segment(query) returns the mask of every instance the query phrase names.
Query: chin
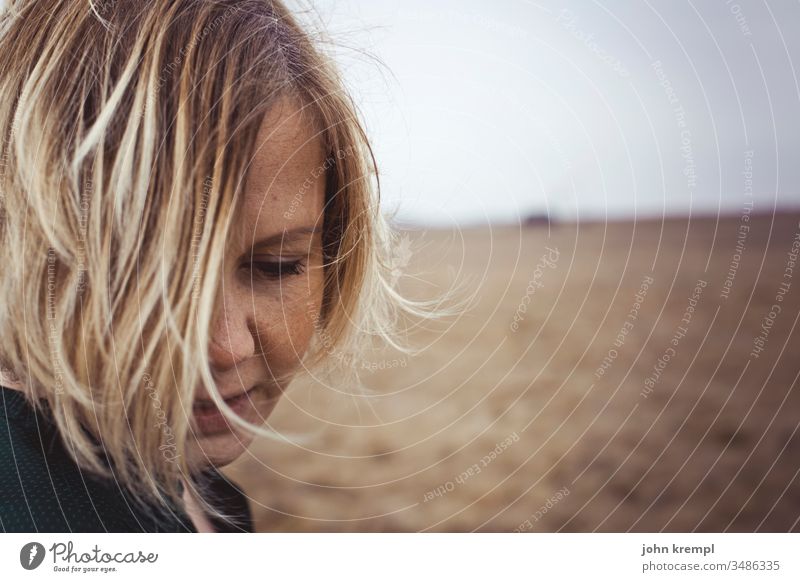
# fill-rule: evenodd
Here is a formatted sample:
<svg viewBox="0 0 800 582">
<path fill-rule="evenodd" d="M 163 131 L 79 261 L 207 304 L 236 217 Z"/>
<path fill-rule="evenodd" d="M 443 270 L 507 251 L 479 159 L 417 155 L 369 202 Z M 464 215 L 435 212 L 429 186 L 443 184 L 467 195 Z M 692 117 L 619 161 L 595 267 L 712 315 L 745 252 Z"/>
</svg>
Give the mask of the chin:
<svg viewBox="0 0 800 582">
<path fill-rule="evenodd" d="M 230 432 L 211 435 L 201 435 L 191 443 L 188 453 L 191 466 L 202 467 L 212 466 L 222 467 L 231 463 L 240 457 L 247 449 L 254 439 L 252 435 Z"/>
</svg>

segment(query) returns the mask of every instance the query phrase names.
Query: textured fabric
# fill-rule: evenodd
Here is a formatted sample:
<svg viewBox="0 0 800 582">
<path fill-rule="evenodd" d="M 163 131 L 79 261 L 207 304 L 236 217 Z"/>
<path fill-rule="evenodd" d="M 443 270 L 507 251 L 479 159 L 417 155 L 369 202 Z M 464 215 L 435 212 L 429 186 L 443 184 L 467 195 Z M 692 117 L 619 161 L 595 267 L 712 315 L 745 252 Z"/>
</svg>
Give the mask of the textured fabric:
<svg viewBox="0 0 800 582">
<path fill-rule="evenodd" d="M 162 510 L 138 507 L 114 479 L 101 479 L 80 469 L 69 456 L 56 428 L 46 415 L 37 412 L 20 391 L 0 386 L 0 530 L 7 532 L 197 532 L 188 515 L 173 508 Z M 214 505 L 234 518 L 230 520 L 211 519 L 215 530 L 221 532 L 253 532 L 252 519 L 247 499 L 238 487 L 215 469 L 210 467 L 206 473 Z"/>
</svg>

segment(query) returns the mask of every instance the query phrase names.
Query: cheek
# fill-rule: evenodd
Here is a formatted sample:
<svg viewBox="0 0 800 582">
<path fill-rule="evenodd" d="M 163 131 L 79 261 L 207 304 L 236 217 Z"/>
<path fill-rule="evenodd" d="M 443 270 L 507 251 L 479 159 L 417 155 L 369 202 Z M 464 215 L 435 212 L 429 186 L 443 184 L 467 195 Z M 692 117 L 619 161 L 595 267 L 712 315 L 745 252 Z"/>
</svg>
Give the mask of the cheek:
<svg viewBox="0 0 800 582">
<path fill-rule="evenodd" d="M 263 297 L 256 302 L 256 323 L 267 359 L 271 366 L 286 369 L 296 366 L 306 351 L 317 326 L 317 317 L 322 303 L 322 278 L 313 273 L 296 279 L 289 284 L 282 286 L 280 295 Z"/>
</svg>

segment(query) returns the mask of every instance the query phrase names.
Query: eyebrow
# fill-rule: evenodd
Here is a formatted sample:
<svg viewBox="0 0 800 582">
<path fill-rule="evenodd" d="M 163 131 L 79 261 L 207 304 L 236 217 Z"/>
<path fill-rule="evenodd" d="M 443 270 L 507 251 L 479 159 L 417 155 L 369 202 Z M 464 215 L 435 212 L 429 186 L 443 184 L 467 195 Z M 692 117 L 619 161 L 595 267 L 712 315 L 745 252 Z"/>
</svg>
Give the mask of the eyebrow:
<svg viewBox="0 0 800 582">
<path fill-rule="evenodd" d="M 253 248 L 269 246 L 272 246 L 278 243 L 285 243 L 302 237 L 308 235 L 313 235 L 317 230 L 312 224 L 282 231 L 255 241 L 252 246 Z"/>
</svg>

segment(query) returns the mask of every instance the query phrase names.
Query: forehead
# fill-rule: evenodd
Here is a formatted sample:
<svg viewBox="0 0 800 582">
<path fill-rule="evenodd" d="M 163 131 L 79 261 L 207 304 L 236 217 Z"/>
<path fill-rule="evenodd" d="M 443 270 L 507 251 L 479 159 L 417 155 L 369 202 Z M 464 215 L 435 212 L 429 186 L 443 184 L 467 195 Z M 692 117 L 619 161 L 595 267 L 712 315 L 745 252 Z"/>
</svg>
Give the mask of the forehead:
<svg viewBox="0 0 800 582">
<path fill-rule="evenodd" d="M 251 239 L 307 225 L 321 227 L 324 202 L 326 166 L 323 136 L 312 119 L 310 111 L 301 109 L 299 104 L 283 99 L 266 114 L 259 130 L 244 189 L 241 219 L 245 228 L 241 230 Z"/>
</svg>

